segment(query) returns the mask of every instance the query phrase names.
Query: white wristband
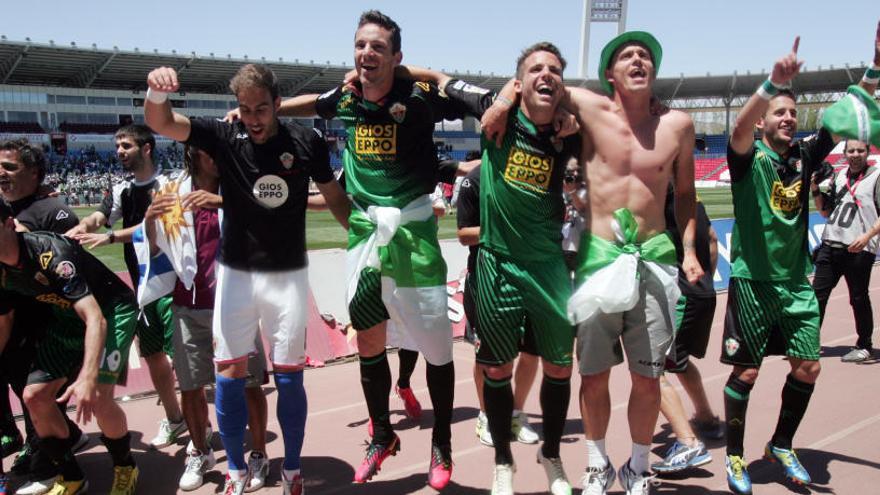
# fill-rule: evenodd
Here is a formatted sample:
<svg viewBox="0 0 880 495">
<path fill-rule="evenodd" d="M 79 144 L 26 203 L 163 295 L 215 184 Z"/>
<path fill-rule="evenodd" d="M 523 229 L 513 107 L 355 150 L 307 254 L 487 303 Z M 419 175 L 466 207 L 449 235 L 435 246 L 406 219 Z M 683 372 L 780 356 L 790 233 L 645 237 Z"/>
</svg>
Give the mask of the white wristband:
<svg viewBox="0 0 880 495">
<path fill-rule="evenodd" d="M 871 64 L 873 65 L 867 69 L 863 77 L 863 81 L 870 84 L 877 84 L 880 80 L 880 66 L 875 65 Z"/>
<path fill-rule="evenodd" d="M 153 103 L 158 104 L 162 104 L 166 102 L 168 98 L 168 93 L 163 91 L 153 90 L 152 88 L 148 88 L 146 95 L 146 99 Z"/>
</svg>

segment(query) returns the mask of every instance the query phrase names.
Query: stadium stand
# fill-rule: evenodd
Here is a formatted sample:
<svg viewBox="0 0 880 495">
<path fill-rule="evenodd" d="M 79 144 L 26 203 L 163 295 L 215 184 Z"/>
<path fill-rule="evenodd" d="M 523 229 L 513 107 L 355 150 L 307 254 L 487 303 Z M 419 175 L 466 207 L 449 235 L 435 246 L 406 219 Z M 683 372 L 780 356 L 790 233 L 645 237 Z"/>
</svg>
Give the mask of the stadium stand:
<svg viewBox="0 0 880 495">
<path fill-rule="evenodd" d="M 32 122 L 0 122 L 0 133 L 10 133 L 35 134 L 44 133 L 45 131 L 38 123 Z"/>
</svg>

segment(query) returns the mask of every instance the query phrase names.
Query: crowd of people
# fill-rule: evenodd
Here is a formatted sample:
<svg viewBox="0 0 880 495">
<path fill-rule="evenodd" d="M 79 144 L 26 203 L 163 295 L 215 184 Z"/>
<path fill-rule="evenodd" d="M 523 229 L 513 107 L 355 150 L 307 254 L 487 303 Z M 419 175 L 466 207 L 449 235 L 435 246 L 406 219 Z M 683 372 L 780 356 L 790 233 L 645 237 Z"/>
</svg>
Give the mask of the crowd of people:
<svg viewBox="0 0 880 495">
<path fill-rule="evenodd" d="M 26 408 L 27 438 L 15 463 L 28 480 L 16 494 L 84 494 L 89 484 L 74 455 L 84 436 L 77 425 L 95 418 L 114 468 L 112 495 L 134 494 L 140 476 L 125 413 L 113 399 L 135 336 L 165 413 L 151 446 L 161 450 L 190 432 L 179 489 L 196 490 L 216 463 L 210 425 L 215 424 L 227 458 L 224 495 L 237 495 L 264 487 L 270 466 L 266 452 L 268 357 L 278 396 L 276 416 L 284 446 L 280 484 L 283 495 L 302 495 L 305 475 L 300 464 L 308 410 L 302 370 L 306 364 L 307 255 L 305 247 L 306 209 L 328 209 L 348 235 L 346 298 L 358 349 L 358 369 L 372 437 L 352 481 L 366 484 L 402 446 L 390 420 L 391 373 L 386 346 L 405 348 L 397 389 L 411 416 L 421 414 L 408 383 L 418 354 L 424 357 L 433 418 L 426 482 L 441 491 L 452 478 L 453 332 L 447 313 L 446 267 L 437 237 L 437 208 L 429 196 L 438 181 L 453 184 L 459 176 L 458 237 L 470 250 L 465 296 L 469 340 L 475 344 L 474 380 L 481 411 L 476 422 L 479 441 L 494 448 L 491 494 L 513 495 L 516 466 L 510 442 L 534 443 L 552 495 L 571 495 L 572 489 L 559 451 L 572 394 L 571 377 L 577 372 L 587 463 L 581 482 L 586 495 L 605 495 L 617 480 L 628 495 L 649 494 L 654 475 L 686 470 L 712 460 L 701 439 L 725 437 L 727 486 L 735 494 L 753 493 L 743 447 L 748 401 L 764 356 L 783 352 L 791 368 L 783 386 L 779 420 L 763 454 L 781 464 L 787 479 L 803 485 L 812 481 L 792 446 L 819 374 L 819 328 L 829 290 L 845 275 L 859 327 L 857 347 L 845 360 L 865 360 L 872 352 L 867 256 L 876 252 L 880 228 L 877 171 L 865 166 L 866 141 L 880 145 L 880 132 L 864 125 L 864 115 L 880 115 L 872 96 L 880 79 L 880 24 L 872 66 L 848 97 L 828 109 L 818 134 L 795 142 L 797 107 L 789 82 L 799 73 L 798 39 L 740 111 L 728 149 L 736 223 L 732 240 L 732 270 L 721 357 L 733 369 L 724 387 L 724 421 L 714 416 L 693 358 L 705 357 L 714 312 L 715 235 L 694 190 L 694 126 L 689 115 L 654 103 L 651 89 L 662 59 L 662 46 L 649 32 L 621 33 L 602 50 L 599 75 L 605 94 L 563 85 L 564 57 L 547 41 L 528 46 L 517 60 L 515 77 L 497 93 L 428 69 L 401 65 L 401 28 L 381 11 L 361 15 L 354 38 L 356 78 L 323 95 L 303 95 L 281 101 L 276 75 L 265 65 L 245 64 L 229 82 L 240 106 L 223 121 L 187 117 L 173 111 L 167 95 L 184 90 L 174 68 L 159 67 L 147 74 L 146 126 L 124 126 L 115 134 L 117 164 L 123 175 L 92 213 L 81 219 L 42 186 L 50 168 L 41 150 L 19 140 L 0 144 L 0 343 L 4 344 L 0 371 Z M 610 415 L 610 369 L 626 361 L 629 369 L 631 456 L 615 469 L 605 447 Z M 482 159 L 462 163 L 438 160 L 432 137 L 434 122 L 468 115 L 482 119 Z M 348 134 L 341 177 L 333 173 L 322 134 L 278 117 L 315 116 L 342 121 Z M 807 277 L 811 264 L 806 248 L 809 190 L 830 221 L 819 257 L 815 292 Z M 83 249 L 121 242 L 134 290 Z M 831 191 L 820 190 L 820 164 L 835 144 L 832 135 L 845 136 L 849 168 L 831 178 Z M 180 143 L 185 170 L 178 178 L 164 175 L 151 130 Z M 677 440 L 659 463 L 649 463 L 651 441 L 660 411 L 671 423 Z M 538 381 L 543 435 L 532 430 L 522 410 L 532 381 Z M 698 412 L 690 425 L 665 373 L 676 373 Z M 93 155 L 69 162 L 67 174 L 91 172 Z M 209 418 L 205 386 L 215 384 L 215 422 Z M 76 399 L 75 421 L 68 417 L 64 402 Z M 252 451 L 245 457 L 245 429 L 253 433 Z M 8 478 L 1 476 L 0 493 L 7 493 Z M 310 182 L 320 194 L 309 199 Z"/>
</svg>

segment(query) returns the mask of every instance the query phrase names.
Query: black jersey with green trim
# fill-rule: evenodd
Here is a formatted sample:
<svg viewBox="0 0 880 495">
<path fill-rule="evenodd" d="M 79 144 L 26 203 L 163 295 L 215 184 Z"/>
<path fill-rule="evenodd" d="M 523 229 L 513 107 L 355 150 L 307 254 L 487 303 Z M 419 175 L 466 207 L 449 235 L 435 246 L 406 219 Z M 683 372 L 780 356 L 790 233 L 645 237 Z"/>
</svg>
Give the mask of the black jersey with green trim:
<svg viewBox="0 0 880 495">
<path fill-rule="evenodd" d="M 188 143 L 202 149 L 211 156 L 217 164 L 224 203 L 221 242 L 218 259 L 225 265 L 244 271 L 277 271 L 298 269 L 307 266 L 305 219 L 309 180 L 324 184 L 334 180 L 326 142 L 318 131 L 293 122 L 278 122 L 277 133 L 261 145 L 252 141 L 242 121 L 230 124 L 213 119 L 193 118 Z"/>
<path fill-rule="evenodd" d="M 482 159 L 480 185 L 480 245 L 506 256 L 525 261 L 539 261 L 562 255 L 562 231 L 565 209 L 562 191 L 565 168 L 569 159 L 580 155 L 580 137 L 575 135 L 561 140 L 557 139 L 552 125 L 544 126 L 536 125 L 526 116 L 521 107 L 514 107 L 509 113 L 505 136 L 500 147 L 483 135 L 482 140 Z M 493 104 L 495 94 L 491 91 L 453 79 L 446 86 L 447 95 L 464 106 L 465 111 L 478 118 Z"/>
<path fill-rule="evenodd" d="M 340 87 L 319 96 L 315 104 L 318 115 L 326 119 L 337 118 L 344 124 L 347 134 L 346 148 L 343 154 L 343 162 L 346 178 L 346 190 L 358 205 L 365 207 L 373 205 L 403 207 L 422 195 L 431 193 L 436 186 L 438 166 L 433 138 L 434 124 L 442 120 L 460 118 L 461 114 L 457 107 L 433 85 L 396 78 L 390 91 L 380 102 L 370 102 L 347 88 Z"/>
<path fill-rule="evenodd" d="M 63 309 L 71 309 L 74 303 L 92 294 L 101 307 L 122 302 L 135 303 L 134 295 L 130 288 L 117 276 L 92 255 L 88 253 L 76 242 L 54 233 L 18 233 L 19 253 L 19 263 L 15 266 L 0 264 L 0 290 L 14 292 Z M 0 302 L 0 314 L 6 314 L 14 307 L 8 299 L 2 298 Z"/>
<path fill-rule="evenodd" d="M 46 231 L 62 234 L 79 224 L 78 216 L 60 199 L 43 195 L 34 194 L 22 199 L 14 201 L 9 204 L 17 221 L 31 232 Z M 44 333 L 51 320 L 51 311 L 46 311 L 46 307 L 32 298 L 16 293 L 1 291 L 0 296 L 0 301 L 5 301 L 17 309 L 10 339 L 10 343 L 22 338 L 39 339 Z"/>
</svg>

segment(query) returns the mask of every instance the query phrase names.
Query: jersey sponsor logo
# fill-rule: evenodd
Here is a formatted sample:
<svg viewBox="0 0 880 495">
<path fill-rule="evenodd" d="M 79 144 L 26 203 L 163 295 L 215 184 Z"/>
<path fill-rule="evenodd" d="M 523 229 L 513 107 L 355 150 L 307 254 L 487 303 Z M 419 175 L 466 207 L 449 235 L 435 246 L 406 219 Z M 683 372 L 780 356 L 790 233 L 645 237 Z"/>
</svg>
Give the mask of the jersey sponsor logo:
<svg viewBox="0 0 880 495">
<path fill-rule="evenodd" d="M 56 274 L 61 278 L 65 279 L 69 279 L 73 278 L 76 274 L 76 267 L 72 262 L 65 260 L 58 264 L 55 270 Z"/>
<path fill-rule="evenodd" d="M 244 133 L 239 133 L 235 135 L 235 138 L 241 140 L 248 139 L 249 136 L 248 135 L 245 131 Z"/>
<path fill-rule="evenodd" d="M 358 124 L 356 128 L 355 143 L 355 150 L 358 155 L 366 154 L 383 155 L 396 155 L 396 149 L 397 125 L 393 124 Z"/>
<path fill-rule="evenodd" d="M 797 212 L 800 208 L 800 203 L 799 196 L 801 189 L 801 181 L 798 180 L 786 188 L 781 181 L 775 181 L 772 185 L 771 198 L 771 205 L 772 209 L 781 211 L 786 213 Z"/>
<path fill-rule="evenodd" d="M 731 357 L 736 354 L 740 347 L 739 342 L 733 338 L 729 338 L 725 340 L 724 346 L 725 352 L 729 357 Z"/>
<path fill-rule="evenodd" d="M 282 178 L 277 175 L 266 175 L 261 177 L 254 183 L 253 190 L 253 194 L 257 201 L 264 206 L 271 208 L 275 208 L 284 204 L 288 197 L 289 192 L 287 183 Z"/>
<path fill-rule="evenodd" d="M 509 153 L 507 163 L 504 174 L 505 181 L 509 183 L 514 183 L 534 190 L 543 191 L 548 191 L 550 179 L 553 170 L 554 158 L 552 157 L 534 155 L 517 147 L 512 147 Z"/>
<path fill-rule="evenodd" d="M 461 80 L 458 80 L 453 84 L 453 88 L 463 92 L 484 95 L 489 93 L 488 89 L 483 88 L 469 84 Z"/>
<path fill-rule="evenodd" d="M 39 254 L 39 260 L 41 268 L 44 270 L 48 269 L 50 263 L 53 258 L 53 253 L 51 251 Z"/>
<path fill-rule="evenodd" d="M 37 282 L 45 286 L 49 286 L 49 281 L 47 277 L 41 272 L 37 272 L 34 277 Z"/>
<path fill-rule="evenodd" d="M 62 210 L 59 210 L 55 218 L 58 221 L 66 219 L 70 216 L 69 215 L 66 211 Z"/>
<path fill-rule="evenodd" d="M 406 106 L 399 102 L 395 102 L 389 109 L 389 113 L 394 120 L 399 124 L 404 121 L 407 109 Z"/>
<path fill-rule="evenodd" d="M 279 158 L 284 168 L 289 170 L 294 164 L 295 158 L 293 154 L 289 152 L 284 152 Z"/>
<path fill-rule="evenodd" d="M 41 294 L 35 297 L 36 300 L 44 303 L 51 304 L 55 305 L 63 309 L 67 309 L 72 306 L 71 302 L 56 294 Z"/>
</svg>

